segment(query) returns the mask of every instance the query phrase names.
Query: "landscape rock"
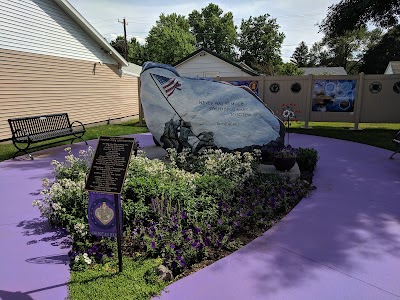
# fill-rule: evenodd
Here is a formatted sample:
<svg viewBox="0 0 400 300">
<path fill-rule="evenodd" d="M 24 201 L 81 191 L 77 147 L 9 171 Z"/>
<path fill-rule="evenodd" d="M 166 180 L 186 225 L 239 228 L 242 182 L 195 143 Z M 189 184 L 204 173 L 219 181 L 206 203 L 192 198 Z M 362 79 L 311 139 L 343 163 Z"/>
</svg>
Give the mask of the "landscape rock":
<svg viewBox="0 0 400 300">
<path fill-rule="evenodd" d="M 171 271 L 166 267 L 164 265 L 160 265 L 157 270 L 160 280 L 168 282 L 172 280 L 173 280 L 173 275 Z"/>
</svg>

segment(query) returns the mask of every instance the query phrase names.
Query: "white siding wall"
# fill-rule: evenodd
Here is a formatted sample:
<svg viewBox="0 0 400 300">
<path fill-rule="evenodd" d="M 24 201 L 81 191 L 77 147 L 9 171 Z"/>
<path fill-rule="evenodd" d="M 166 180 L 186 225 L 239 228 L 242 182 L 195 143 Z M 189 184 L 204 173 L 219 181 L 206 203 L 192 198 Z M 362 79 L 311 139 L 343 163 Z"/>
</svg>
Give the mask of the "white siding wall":
<svg viewBox="0 0 400 300">
<path fill-rule="evenodd" d="M 97 62 L 101 61 L 108 64 L 118 64 L 101 50 L 101 46 L 96 43 L 56 4 L 51 0 L 0 0 L 0 49 L 12 50 L 68 58 Z"/>
<path fill-rule="evenodd" d="M 181 76 L 216 77 L 218 76 L 223 77 L 251 77 L 251 75 L 232 65 L 206 52 L 201 51 L 200 53 L 186 61 L 175 67 Z"/>
</svg>

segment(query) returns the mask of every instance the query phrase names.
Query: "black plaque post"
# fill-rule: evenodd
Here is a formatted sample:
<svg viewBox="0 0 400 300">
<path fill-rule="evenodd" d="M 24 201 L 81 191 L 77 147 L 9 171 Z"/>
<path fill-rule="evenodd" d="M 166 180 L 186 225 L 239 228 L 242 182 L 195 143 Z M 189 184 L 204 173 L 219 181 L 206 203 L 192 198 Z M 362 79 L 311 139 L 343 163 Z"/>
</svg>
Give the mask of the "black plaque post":
<svg viewBox="0 0 400 300">
<path fill-rule="evenodd" d="M 131 138 L 117 137 L 100 137 L 99 141 L 93 160 L 86 183 L 85 189 L 89 191 L 104 193 L 109 194 L 114 194 L 116 224 L 118 252 L 119 272 L 122 272 L 122 228 L 120 212 L 120 204 L 118 196 L 121 192 L 127 169 L 131 155 L 135 139 Z"/>
<path fill-rule="evenodd" d="M 114 195 L 115 207 L 116 217 L 117 237 L 118 257 L 119 268 L 119 272 L 122 272 L 122 245 L 121 241 L 122 237 L 121 238 L 122 232 L 122 226 L 119 214 L 120 214 L 120 207 L 121 203 L 119 203 L 118 194 L 116 194 Z"/>
</svg>

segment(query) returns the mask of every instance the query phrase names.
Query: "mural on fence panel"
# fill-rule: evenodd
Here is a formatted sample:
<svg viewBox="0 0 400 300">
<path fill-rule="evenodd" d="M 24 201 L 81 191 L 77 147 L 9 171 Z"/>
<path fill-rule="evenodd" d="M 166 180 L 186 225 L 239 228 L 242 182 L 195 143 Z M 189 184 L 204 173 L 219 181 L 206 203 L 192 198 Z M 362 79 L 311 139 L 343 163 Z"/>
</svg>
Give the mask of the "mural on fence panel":
<svg viewBox="0 0 400 300">
<path fill-rule="evenodd" d="M 231 84 L 237 86 L 246 86 L 250 88 L 257 96 L 259 96 L 258 83 L 258 81 L 252 81 L 246 80 L 248 81 L 227 81 Z"/>
<path fill-rule="evenodd" d="M 356 80 L 313 80 L 313 88 L 312 111 L 341 112 L 354 112 L 354 104 L 356 97 Z"/>
</svg>

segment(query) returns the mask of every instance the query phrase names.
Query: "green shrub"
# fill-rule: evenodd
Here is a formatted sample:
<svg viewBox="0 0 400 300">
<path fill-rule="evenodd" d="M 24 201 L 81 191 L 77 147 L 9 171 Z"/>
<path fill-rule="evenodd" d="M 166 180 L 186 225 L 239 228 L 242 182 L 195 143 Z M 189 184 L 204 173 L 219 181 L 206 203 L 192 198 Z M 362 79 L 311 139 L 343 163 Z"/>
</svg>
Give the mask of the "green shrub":
<svg viewBox="0 0 400 300">
<path fill-rule="evenodd" d="M 303 148 L 299 147 L 296 151 L 297 156 L 296 160 L 298 164 L 299 168 L 301 172 L 310 172 L 310 173 L 314 172 L 317 162 L 319 158 L 318 153 L 315 149 L 311 148 Z"/>
</svg>

